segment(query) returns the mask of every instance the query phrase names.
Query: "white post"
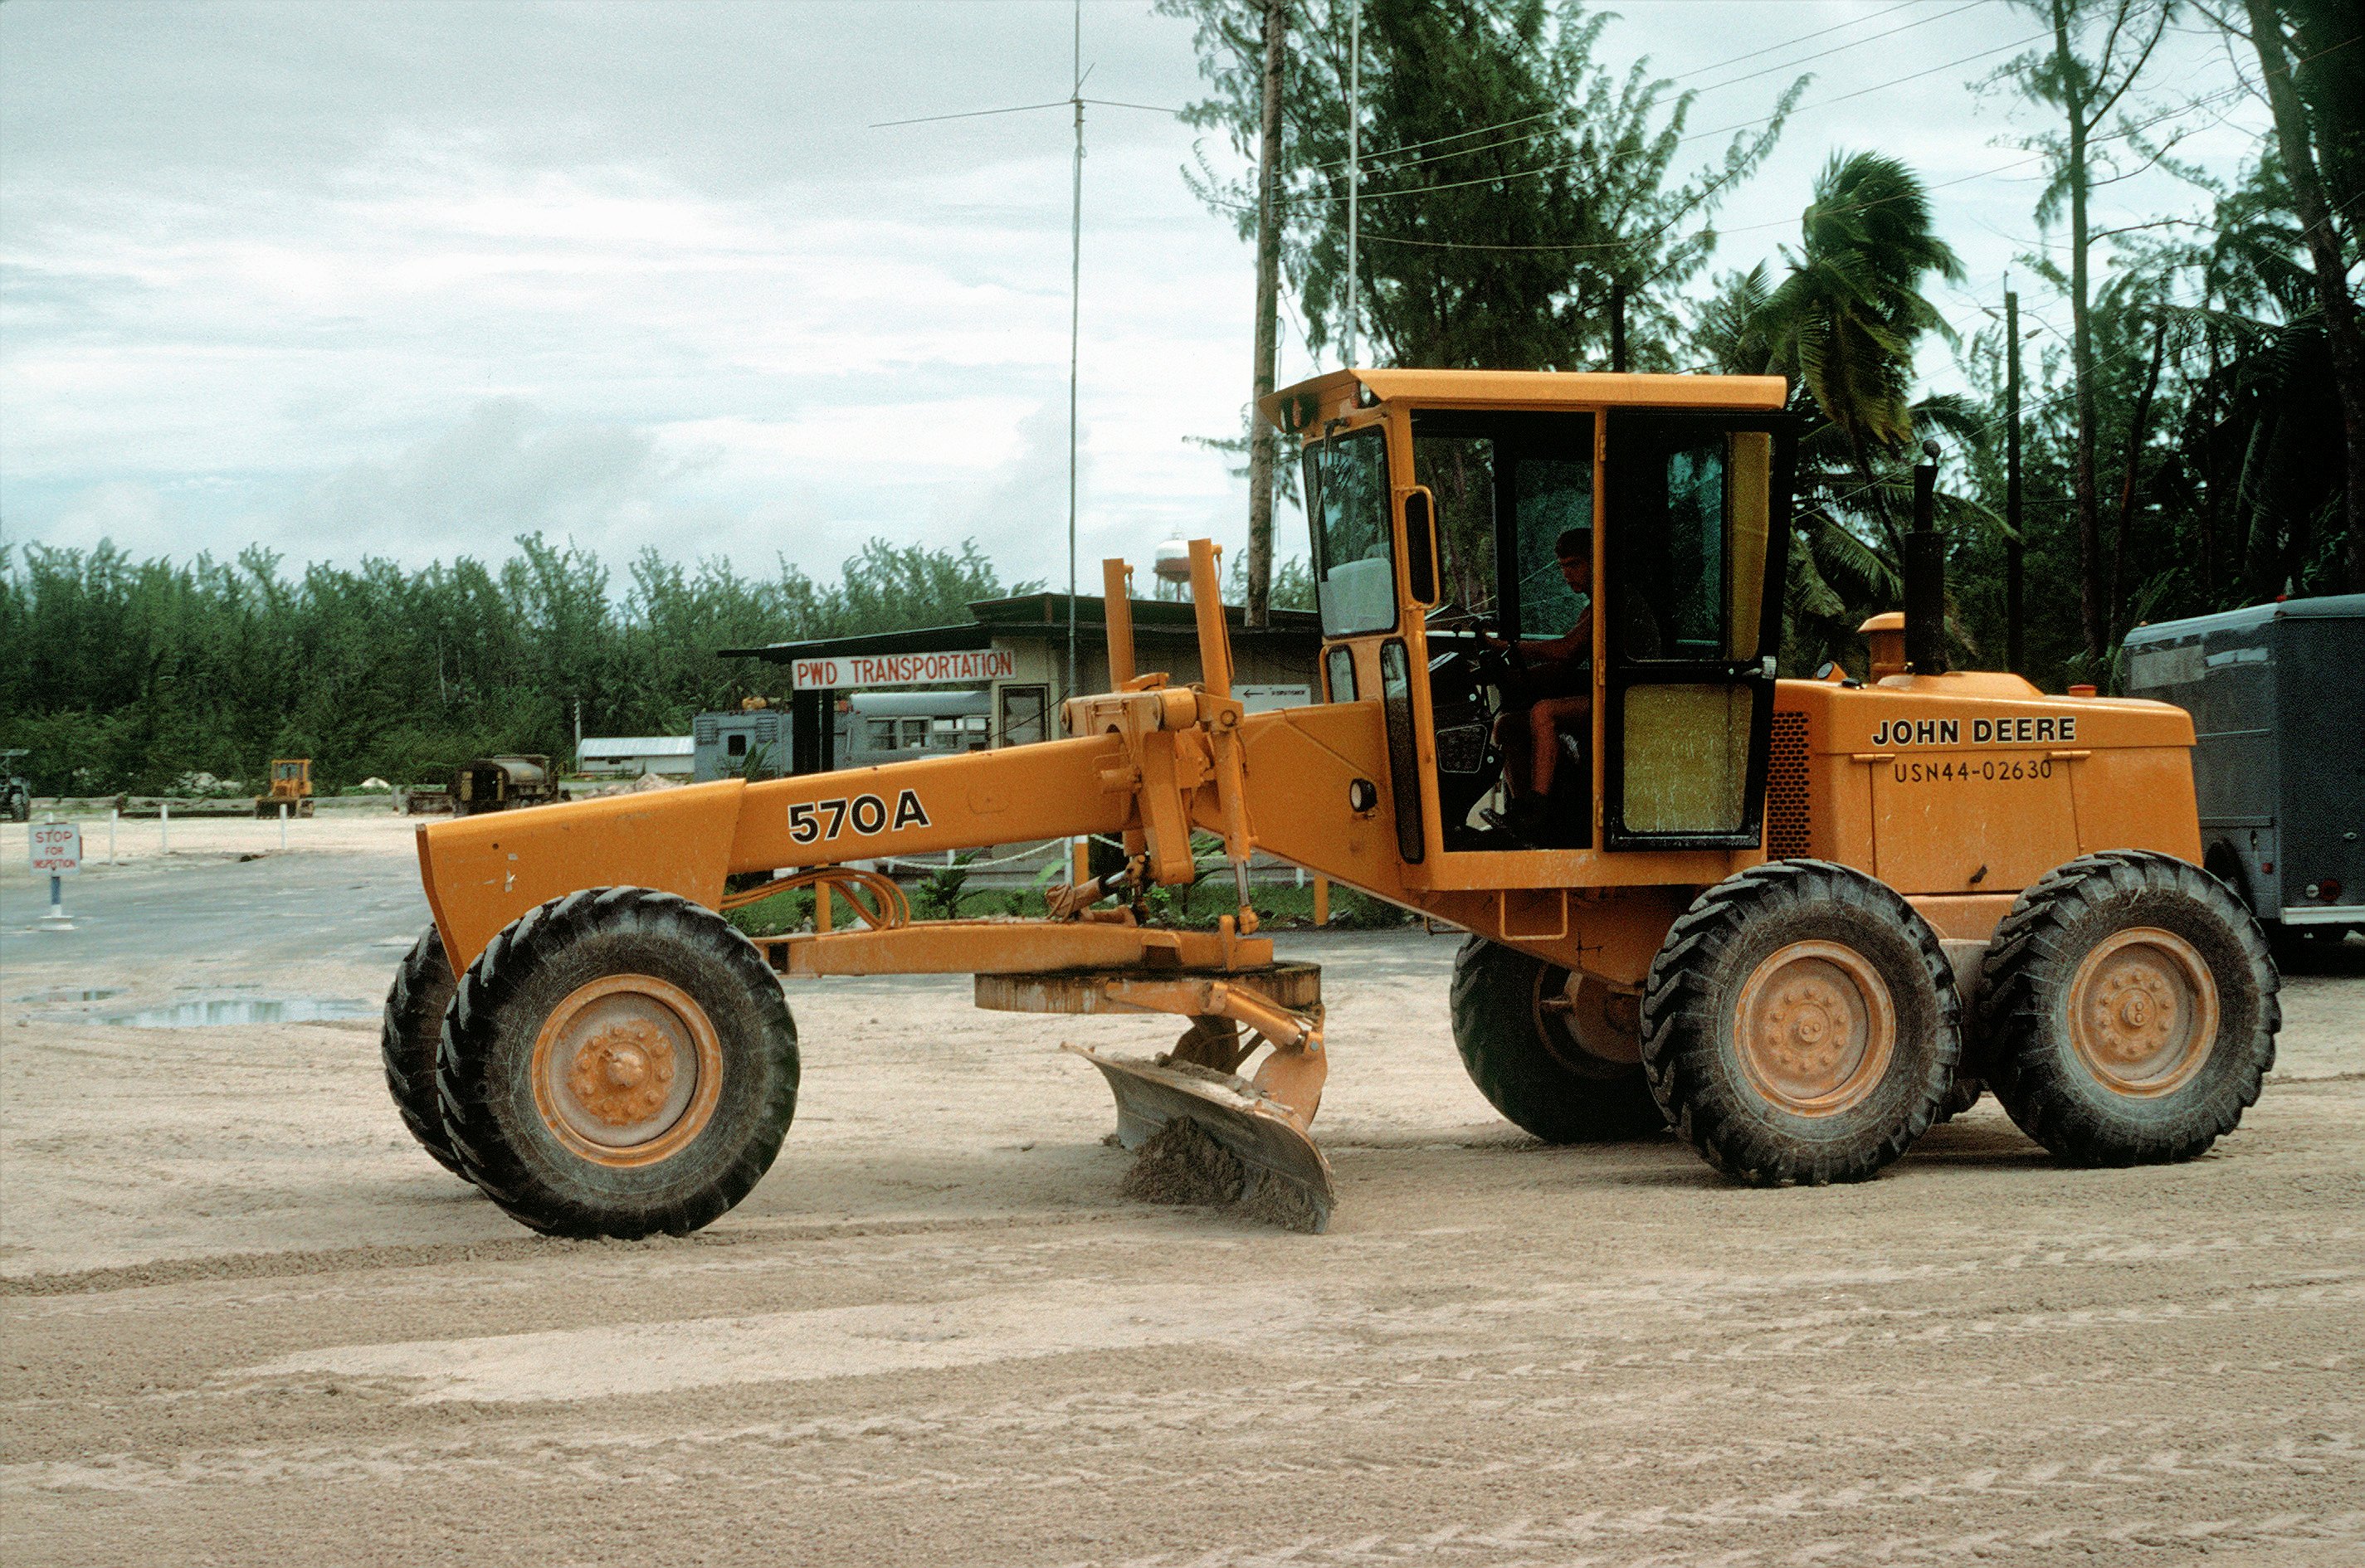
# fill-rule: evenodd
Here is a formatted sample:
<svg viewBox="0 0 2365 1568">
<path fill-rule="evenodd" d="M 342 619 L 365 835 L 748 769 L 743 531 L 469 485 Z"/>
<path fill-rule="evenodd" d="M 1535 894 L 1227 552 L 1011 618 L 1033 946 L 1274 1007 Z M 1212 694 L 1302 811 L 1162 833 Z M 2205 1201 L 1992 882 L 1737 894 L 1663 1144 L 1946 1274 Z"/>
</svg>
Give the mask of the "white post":
<svg viewBox="0 0 2365 1568">
<path fill-rule="evenodd" d="M 70 931 L 73 929 L 73 924 L 62 909 L 62 877 L 53 873 L 50 878 L 50 902 L 49 912 L 38 923 L 39 928 L 44 931 Z"/>
<path fill-rule="evenodd" d="M 161 842 L 160 846 L 160 855 L 169 856 L 169 798 L 160 801 Z"/>
<path fill-rule="evenodd" d="M 284 852 L 287 846 L 288 803 L 283 801 L 279 804 L 279 847 Z"/>
<path fill-rule="evenodd" d="M 119 808 L 110 808 L 107 859 L 110 866 L 117 864 L 116 843 L 116 834 L 119 817 Z"/>
</svg>

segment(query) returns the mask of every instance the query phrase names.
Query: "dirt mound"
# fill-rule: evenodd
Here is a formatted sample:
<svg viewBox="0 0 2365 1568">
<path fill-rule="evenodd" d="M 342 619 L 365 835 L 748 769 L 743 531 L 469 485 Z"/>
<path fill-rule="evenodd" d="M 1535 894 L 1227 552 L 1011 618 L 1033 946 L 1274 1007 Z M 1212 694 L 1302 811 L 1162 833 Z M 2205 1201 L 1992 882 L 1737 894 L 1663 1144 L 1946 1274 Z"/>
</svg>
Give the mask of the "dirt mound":
<svg viewBox="0 0 2365 1568">
<path fill-rule="evenodd" d="M 1289 1183 L 1251 1168 L 1192 1119 L 1173 1119 L 1141 1147 L 1136 1162 L 1120 1184 L 1120 1195 L 1146 1203 L 1231 1208 L 1240 1217 L 1310 1234 L 1320 1230 L 1320 1215 L 1309 1198 Z"/>
</svg>

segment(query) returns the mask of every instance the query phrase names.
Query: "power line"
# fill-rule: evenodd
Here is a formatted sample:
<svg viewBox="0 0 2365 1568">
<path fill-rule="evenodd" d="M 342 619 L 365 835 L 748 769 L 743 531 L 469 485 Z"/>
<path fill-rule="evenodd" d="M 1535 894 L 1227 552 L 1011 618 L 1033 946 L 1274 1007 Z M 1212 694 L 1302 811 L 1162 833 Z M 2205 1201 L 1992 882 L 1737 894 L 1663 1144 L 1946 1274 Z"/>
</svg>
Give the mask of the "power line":
<svg viewBox="0 0 2365 1568">
<path fill-rule="evenodd" d="M 1638 241 L 1634 240 L 1529 245 L 1493 244 L 1479 242 L 1421 240 L 1373 233 L 1367 237 L 1384 242 L 1424 248 L 1496 252 L 1556 252 L 1624 249 Z M 2240 95 L 2247 90 L 2239 84 L 2215 91 L 2141 122 L 2089 139 L 2089 146 L 2135 136 L 2154 126 L 2205 106 L 2215 100 Z M 1923 193 L 2001 175 L 2018 168 L 2045 162 L 2052 154 L 2040 151 L 2007 163 L 1922 187 Z M 1713 230 L 1720 236 L 1788 227 L 1791 219 L 1784 219 Z M 1906 193 L 1833 210 L 1856 211 L 1910 197 Z M 1637 238 L 1645 241 L 1664 232 L 1671 223 Z M 2318 52 L 2323 55 L 2359 40 L 2352 39 Z M 1419 194 L 1418 189 L 1388 194 Z M 1795 111 L 1802 114 L 1818 104 Z M 1426 189 L 1448 189 L 1453 186 L 1433 186 Z"/>
<path fill-rule="evenodd" d="M 1927 4 L 1930 0 L 1907 0 L 1867 17 L 1855 18 L 1771 46 L 1769 50 L 1755 50 L 1678 73 L 1664 80 L 1676 84 L 1695 76 L 1747 61 L 1866 22 L 1877 20 L 1917 4 Z M 1392 158 L 1406 152 L 1558 118 L 1564 111 L 1554 109 L 1402 145 L 1385 151 L 1362 154 L 1364 161 Z M 1971 0 L 1967 4 L 1933 17 L 1922 18 L 1902 28 L 1814 53 L 1769 70 L 1790 70 L 1866 43 L 1987 4 L 1994 0 Z M 1532 135 L 1490 142 L 1482 147 L 1460 149 L 1395 166 L 1407 167 L 1442 158 L 1458 156 L 1533 139 Z M 1766 73 L 1761 72 L 1695 91 L 1714 91 Z M 1336 160 L 1312 165 L 1315 170 L 1344 168 L 1346 160 Z"/>
<path fill-rule="evenodd" d="M 2045 39 L 2049 33 L 2040 32 L 1896 78 L 1810 104 L 1709 130 L 1690 133 L 1675 140 L 1676 146 L 1759 127 L 1791 114 L 1804 114 L 1908 83 Z M 1497 174 L 1467 180 L 1365 194 L 1362 200 L 1375 201 L 1404 196 L 1418 196 L 1558 172 L 1577 166 L 1582 161 L 1572 159 L 1534 168 Z M 1308 196 L 1284 199 L 1276 205 L 1301 207 L 1333 206 L 1346 199 L 1344 196 Z"/>
</svg>

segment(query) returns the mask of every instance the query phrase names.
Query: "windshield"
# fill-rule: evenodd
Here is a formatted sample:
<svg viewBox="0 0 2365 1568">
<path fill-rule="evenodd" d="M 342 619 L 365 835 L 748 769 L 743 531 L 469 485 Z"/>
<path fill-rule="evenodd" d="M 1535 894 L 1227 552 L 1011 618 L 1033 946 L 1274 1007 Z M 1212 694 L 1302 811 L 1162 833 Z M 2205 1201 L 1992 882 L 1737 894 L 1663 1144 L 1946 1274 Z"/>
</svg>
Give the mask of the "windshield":
<svg viewBox="0 0 2365 1568">
<path fill-rule="evenodd" d="M 1304 458 L 1308 516 L 1311 521 L 1318 605 L 1325 636 L 1339 637 L 1387 630 L 1395 624 L 1395 602 L 1386 459 L 1383 431 L 1374 426 L 1309 445 Z"/>
</svg>

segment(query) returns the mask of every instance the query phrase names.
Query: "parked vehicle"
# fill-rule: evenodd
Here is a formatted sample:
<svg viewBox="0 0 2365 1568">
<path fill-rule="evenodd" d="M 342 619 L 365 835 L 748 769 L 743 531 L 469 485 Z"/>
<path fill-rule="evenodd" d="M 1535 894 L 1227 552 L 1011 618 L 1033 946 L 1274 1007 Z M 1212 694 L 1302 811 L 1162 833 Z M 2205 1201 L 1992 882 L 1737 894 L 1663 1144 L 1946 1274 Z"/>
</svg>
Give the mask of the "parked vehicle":
<svg viewBox="0 0 2365 1568">
<path fill-rule="evenodd" d="M 2197 734 L 2192 763 L 2206 868 L 2235 889 L 2283 951 L 2309 940 L 2338 940 L 2365 927 L 2365 594 L 2293 599 L 2138 628 L 2125 638 L 2129 693 L 2177 703 L 2191 713 Z"/>
</svg>

